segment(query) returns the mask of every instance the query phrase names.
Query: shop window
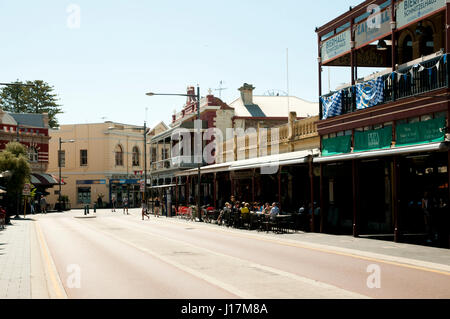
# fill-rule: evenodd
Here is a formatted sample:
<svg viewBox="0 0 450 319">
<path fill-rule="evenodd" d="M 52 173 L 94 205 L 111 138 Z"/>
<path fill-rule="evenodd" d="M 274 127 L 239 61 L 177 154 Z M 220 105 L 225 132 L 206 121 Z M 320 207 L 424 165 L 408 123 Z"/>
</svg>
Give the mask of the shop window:
<svg viewBox="0 0 450 319">
<path fill-rule="evenodd" d="M 322 138 L 325 140 L 329 138 L 329 137 L 328 133 L 327 135 L 323 135 Z"/>
<path fill-rule="evenodd" d="M 91 203 L 91 188 L 78 188 L 78 203 L 81 204 L 87 204 Z"/>
<path fill-rule="evenodd" d="M 420 122 L 420 117 L 413 117 L 415 118 L 410 118 L 408 121 L 408 123 L 416 123 Z"/>
<path fill-rule="evenodd" d="M 369 131 L 373 129 L 373 127 L 371 126 L 366 126 L 365 128 L 364 126 L 364 131 Z"/>
<path fill-rule="evenodd" d="M 384 127 L 391 126 L 393 126 L 393 122 L 391 121 L 392 122 L 388 122 L 384 123 Z"/>
<path fill-rule="evenodd" d="M 133 166 L 140 166 L 140 153 L 139 148 L 135 146 L 133 149 L 132 154 L 132 160 Z"/>
<path fill-rule="evenodd" d="M 383 128 L 383 125 L 381 124 L 376 125 L 374 126 L 374 130 L 377 130 Z"/>
<path fill-rule="evenodd" d="M 342 131 L 340 132 L 338 132 L 337 135 L 338 137 L 343 136 L 344 136 L 344 132 Z"/>
<path fill-rule="evenodd" d="M 355 131 L 359 132 L 363 132 L 364 130 L 364 128 L 356 128 Z"/>
<path fill-rule="evenodd" d="M 439 167 L 438 169 L 438 173 L 442 174 L 446 173 L 444 174 L 448 173 L 448 169 L 447 166 L 442 166 L 444 167 Z"/>
<path fill-rule="evenodd" d="M 348 130 L 346 131 L 345 132 L 345 136 L 351 136 L 353 132 L 351 131 L 353 130 Z"/>
<path fill-rule="evenodd" d="M 436 118 L 441 118 L 445 117 L 446 119 L 447 115 L 447 112 L 437 112 L 439 113 L 435 113 L 434 116 Z"/>
<path fill-rule="evenodd" d="M 434 36 L 432 28 L 429 26 L 422 29 L 424 30 L 420 41 L 420 51 L 422 56 L 426 56 L 434 53 L 435 52 L 434 47 Z"/>
<path fill-rule="evenodd" d="M 331 138 L 335 138 L 336 137 L 336 133 L 332 133 L 328 136 Z"/>
<path fill-rule="evenodd" d="M 123 149 L 121 145 L 117 145 L 115 149 L 115 162 L 116 166 L 123 166 Z"/>
</svg>

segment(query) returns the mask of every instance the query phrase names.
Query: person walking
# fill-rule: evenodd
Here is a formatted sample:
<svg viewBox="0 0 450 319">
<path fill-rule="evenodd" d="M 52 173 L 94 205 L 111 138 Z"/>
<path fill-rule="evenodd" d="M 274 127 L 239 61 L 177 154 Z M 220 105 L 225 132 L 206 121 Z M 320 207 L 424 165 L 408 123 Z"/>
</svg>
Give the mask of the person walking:
<svg viewBox="0 0 450 319">
<path fill-rule="evenodd" d="M 128 208 L 129 204 L 128 203 L 128 197 L 125 197 L 123 201 L 123 211 L 124 215 L 127 214 L 125 215 L 129 215 Z"/>
<path fill-rule="evenodd" d="M 145 201 L 142 201 L 142 220 L 144 220 L 146 216 L 149 220 L 150 219 L 149 212 L 148 214 L 148 209 L 147 205 Z"/>
<path fill-rule="evenodd" d="M 41 196 L 40 204 L 41 210 L 42 213 L 45 214 L 47 213 L 47 203 L 44 196 Z"/>
<path fill-rule="evenodd" d="M 112 197 L 112 212 L 116 212 L 116 198 L 114 197 Z"/>
<path fill-rule="evenodd" d="M 34 215 L 35 214 L 34 201 L 32 200 L 30 200 L 30 213 Z"/>
<path fill-rule="evenodd" d="M 155 199 L 154 208 L 154 213 L 155 217 L 159 217 L 160 212 L 160 208 L 161 204 L 158 197 Z"/>
</svg>

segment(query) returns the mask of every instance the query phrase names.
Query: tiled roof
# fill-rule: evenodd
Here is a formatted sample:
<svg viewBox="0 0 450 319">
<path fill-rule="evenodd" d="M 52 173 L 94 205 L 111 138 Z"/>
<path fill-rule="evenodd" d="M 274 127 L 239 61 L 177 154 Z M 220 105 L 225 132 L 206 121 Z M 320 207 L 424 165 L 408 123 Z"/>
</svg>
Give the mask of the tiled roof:
<svg viewBox="0 0 450 319">
<path fill-rule="evenodd" d="M 7 113 L 11 116 L 12 116 L 17 123 L 22 126 L 32 127 L 45 128 L 44 121 L 44 116 L 41 114 L 27 114 Z"/>
</svg>

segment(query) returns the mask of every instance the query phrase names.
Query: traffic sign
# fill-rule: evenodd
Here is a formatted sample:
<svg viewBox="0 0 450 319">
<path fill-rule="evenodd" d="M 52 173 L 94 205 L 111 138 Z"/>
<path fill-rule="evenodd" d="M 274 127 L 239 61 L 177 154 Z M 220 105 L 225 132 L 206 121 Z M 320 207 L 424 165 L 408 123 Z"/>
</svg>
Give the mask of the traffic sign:
<svg viewBox="0 0 450 319">
<path fill-rule="evenodd" d="M 27 184 L 24 185 L 23 192 L 23 196 L 30 196 L 31 194 L 31 185 L 27 183 Z"/>
</svg>

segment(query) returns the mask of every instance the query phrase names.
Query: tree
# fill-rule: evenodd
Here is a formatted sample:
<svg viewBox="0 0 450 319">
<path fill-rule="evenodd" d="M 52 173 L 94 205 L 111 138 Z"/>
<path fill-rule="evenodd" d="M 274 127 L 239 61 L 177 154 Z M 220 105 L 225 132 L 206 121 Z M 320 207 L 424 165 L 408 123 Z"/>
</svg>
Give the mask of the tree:
<svg viewBox="0 0 450 319">
<path fill-rule="evenodd" d="M 56 116 L 62 113 L 61 105 L 58 104 L 58 96 L 53 93 L 54 87 L 41 80 L 22 82 L 17 80 L 14 84 L 18 85 L 7 86 L 0 90 L 0 106 L 4 111 L 18 113 L 35 113 L 37 114 L 48 113 L 49 117 L 49 126 L 56 129 L 59 125 Z M 23 86 L 24 84 L 33 86 Z"/>
<path fill-rule="evenodd" d="M 27 151 L 24 145 L 17 142 L 12 142 L 7 144 L 5 150 L 0 153 L 0 172 L 10 171 L 13 174 L 8 178 L 6 187 L 7 189 L 7 201 L 9 204 L 8 215 L 10 216 L 14 214 L 18 211 L 18 203 L 17 199 L 21 196 L 25 183 L 30 180 L 31 168 L 27 156 Z"/>
</svg>

